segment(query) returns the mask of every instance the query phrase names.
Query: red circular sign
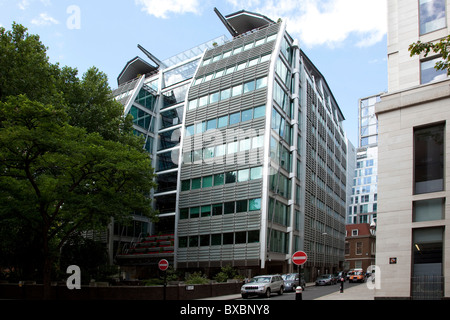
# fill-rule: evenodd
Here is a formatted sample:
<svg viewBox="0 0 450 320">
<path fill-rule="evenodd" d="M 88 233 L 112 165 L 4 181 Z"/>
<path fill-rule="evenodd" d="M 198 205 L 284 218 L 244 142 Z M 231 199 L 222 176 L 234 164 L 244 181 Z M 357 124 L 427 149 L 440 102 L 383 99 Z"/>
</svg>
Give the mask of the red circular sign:
<svg viewBox="0 0 450 320">
<path fill-rule="evenodd" d="M 307 255 L 306 253 L 302 251 L 297 251 L 299 252 L 295 252 L 292 257 L 292 262 L 297 265 L 303 265 L 307 260 Z"/>
<path fill-rule="evenodd" d="M 158 266 L 161 271 L 165 271 L 167 270 L 169 266 L 169 262 L 167 260 L 163 259 L 159 261 Z"/>
</svg>

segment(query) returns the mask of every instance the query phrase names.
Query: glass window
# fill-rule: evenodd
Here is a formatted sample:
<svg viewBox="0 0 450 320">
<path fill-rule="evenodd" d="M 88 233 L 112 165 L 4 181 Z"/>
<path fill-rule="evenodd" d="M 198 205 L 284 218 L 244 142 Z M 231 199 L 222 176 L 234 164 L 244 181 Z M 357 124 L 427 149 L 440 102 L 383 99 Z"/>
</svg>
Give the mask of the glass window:
<svg viewBox="0 0 450 320">
<path fill-rule="evenodd" d="M 189 136 L 194 135 L 194 125 L 193 125 L 186 127 L 186 136 Z"/>
<path fill-rule="evenodd" d="M 241 120 L 242 122 L 247 121 L 252 119 L 253 113 L 253 109 L 250 109 L 242 111 L 242 120 Z"/>
<path fill-rule="evenodd" d="M 194 99 L 194 100 L 189 101 L 188 110 L 192 110 L 197 108 L 198 103 L 198 99 Z"/>
<path fill-rule="evenodd" d="M 235 70 L 236 66 L 230 66 L 232 67 L 228 67 L 225 72 L 226 75 L 233 73 Z"/>
<path fill-rule="evenodd" d="M 431 127 L 415 129 L 414 134 L 414 164 L 415 194 L 442 191 L 444 187 L 444 125 L 439 125 Z"/>
<path fill-rule="evenodd" d="M 246 238 L 247 234 L 244 230 L 243 232 L 236 232 L 235 235 L 235 244 L 245 244 L 247 240 Z"/>
<path fill-rule="evenodd" d="M 217 128 L 220 128 L 228 126 L 228 116 L 229 115 L 218 118 Z"/>
<path fill-rule="evenodd" d="M 190 213 L 190 218 L 197 218 L 199 217 L 199 213 L 200 209 L 199 207 L 193 207 L 195 208 L 191 208 L 189 209 Z"/>
<path fill-rule="evenodd" d="M 253 231 L 248 231 L 248 243 L 259 243 L 259 230 L 255 230 Z"/>
<path fill-rule="evenodd" d="M 179 248 L 187 248 L 188 238 L 189 237 L 179 237 Z"/>
<path fill-rule="evenodd" d="M 203 177 L 202 189 L 203 188 L 212 187 L 213 183 L 213 176 L 205 176 L 207 177 Z"/>
<path fill-rule="evenodd" d="M 262 117 L 266 116 L 265 115 L 265 106 L 262 106 L 254 108 L 254 113 L 253 118 L 256 119 Z"/>
<path fill-rule="evenodd" d="M 195 124 L 195 133 L 198 134 L 203 133 L 205 130 L 206 126 L 206 122 L 202 122 Z"/>
<path fill-rule="evenodd" d="M 436 220 L 440 220 L 444 218 L 444 203 L 445 199 L 441 198 L 442 199 L 433 199 L 417 201 L 413 202 L 413 222 L 427 221 Z"/>
<path fill-rule="evenodd" d="M 238 152 L 238 142 L 232 142 L 227 145 L 227 154 L 230 154 Z"/>
<path fill-rule="evenodd" d="M 422 276 L 420 275 L 430 276 L 434 275 L 438 276 L 442 276 L 443 248 L 443 228 L 425 228 L 423 229 L 413 229 L 413 276 Z"/>
<path fill-rule="evenodd" d="M 225 155 L 226 145 L 224 144 L 222 145 L 216 146 L 215 149 L 215 157 L 219 157 Z"/>
<path fill-rule="evenodd" d="M 249 200 L 249 211 L 256 211 L 261 210 L 261 200 L 260 198 L 258 199 L 253 199 Z"/>
<path fill-rule="evenodd" d="M 206 131 L 216 129 L 217 125 L 217 119 L 213 119 L 208 121 L 207 122 L 206 127 Z"/>
<path fill-rule="evenodd" d="M 201 209 L 201 215 L 202 217 L 206 217 L 211 215 L 211 206 L 209 205 L 207 206 L 202 206 Z"/>
<path fill-rule="evenodd" d="M 200 235 L 200 246 L 209 246 L 210 244 L 210 235 Z"/>
<path fill-rule="evenodd" d="M 238 182 L 244 182 L 249 180 L 249 174 L 250 170 L 248 169 L 242 169 L 244 170 L 239 170 L 238 173 Z"/>
<path fill-rule="evenodd" d="M 210 98 L 209 103 L 211 104 L 219 101 L 220 93 L 218 92 L 214 92 L 216 93 L 212 93 L 210 96 Z"/>
<path fill-rule="evenodd" d="M 235 202 L 226 202 L 224 205 L 224 214 L 233 214 L 235 211 Z"/>
<path fill-rule="evenodd" d="M 250 178 L 251 180 L 262 179 L 262 167 L 255 167 L 257 168 L 252 168 L 250 171 Z"/>
<path fill-rule="evenodd" d="M 212 234 L 211 237 L 211 246 L 221 245 L 222 243 L 222 235 L 220 234 Z"/>
<path fill-rule="evenodd" d="M 237 54 L 241 52 L 242 52 L 243 47 L 242 49 L 242 47 L 237 47 L 239 48 L 235 48 L 233 51 L 233 55 Z"/>
<path fill-rule="evenodd" d="M 420 30 L 421 35 L 446 27 L 446 0 L 419 0 L 420 10 L 419 16 Z"/>
<path fill-rule="evenodd" d="M 223 236 L 223 245 L 229 244 L 233 244 L 234 242 L 234 233 L 224 233 Z"/>
<path fill-rule="evenodd" d="M 204 149 L 203 159 L 210 159 L 214 157 L 214 153 L 215 147 L 209 147 Z"/>
<path fill-rule="evenodd" d="M 222 215 L 223 211 L 223 204 L 216 204 L 212 205 L 212 215 L 214 216 L 218 215 Z"/>
<path fill-rule="evenodd" d="M 201 178 L 194 178 L 196 179 L 192 179 L 192 183 L 191 188 L 193 190 L 200 189 L 201 187 Z"/>
<path fill-rule="evenodd" d="M 264 136 L 258 136 L 253 138 L 252 139 L 252 148 L 258 148 L 263 147 L 264 143 Z"/>
<path fill-rule="evenodd" d="M 267 77 L 265 77 L 263 78 L 257 79 L 256 82 L 256 89 L 259 89 L 267 86 Z"/>
<path fill-rule="evenodd" d="M 238 64 L 236 70 L 237 71 L 239 71 L 245 69 L 245 68 L 247 64 L 247 62 L 243 62 L 243 63 Z"/>
<path fill-rule="evenodd" d="M 248 211 L 247 204 L 247 200 L 238 200 L 240 201 L 236 201 L 236 213 L 243 212 L 244 212 Z"/>
<path fill-rule="evenodd" d="M 231 89 L 229 88 L 227 89 L 225 89 L 221 91 L 220 96 L 220 100 L 224 100 L 227 99 L 231 97 Z"/>
<path fill-rule="evenodd" d="M 184 180 L 183 182 L 182 180 L 181 191 L 189 191 L 190 189 L 190 180 Z"/>
<path fill-rule="evenodd" d="M 236 171 L 231 171 L 233 172 L 227 172 L 225 175 L 225 182 L 226 184 L 231 183 L 235 183 L 236 181 Z"/>
<path fill-rule="evenodd" d="M 240 122 L 241 115 L 240 112 L 236 112 L 238 113 L 231 114 L 230 117 L 229 121 L 229 125 L 232 125 Z"/>
<path fill-rule="evenodd" d="M 251 146 L 251 139 L 245 139 L 238 142 L 240 143 L 239 150 L 239 151 L 243 151 L 250 150 Z"/>
<path fill-rule="evenodd" d="M 199 107 L 201 107 L 207 105 L 208 101 L 208 96 L 203 96 L 205 97 L 200 97 L 199 100 Z"/>
<path fill-rule="evenodd" d="M 223 59 L 226 58 L 230 57 L 231 55 L 231 50 L 229 51 L 227 51 L 223 53 Z"/>
<path fill-rule="evenodd" d="M 443 80 L 447 78 L 447 74 L 446 70 L 439 70 L 435 69 L 435 66 L 438 61 L 442 61 L 442 58 L 434 58 L 436 59 L 422 61 L 421 64 L 421 84 L 424 84 L 429 83 L 435 81 Z"/>
<path fill-rule="evenodd" d="M 255 90 L 255 81 L 251 81 L 246 83 L 245 82 L 243 89 L 243 93 L 245 93 Z"/>
<path fill-rule="evenodd" d="M 198 236 L 189 236 L 189 247 L 198 247 L 199 243 Z"/>
<path fill-rule="evenodd" d="M 220 69 L 222 70 L 216 71 L 214 78 L 216 78 L 220 77 L 224 75 L 225 71 L 224 69 Z"/>
<path fill-rule="evenodd" d="M 233 97 L 239 95 L 243 94 L 242 93 L 243 84 L 242 86 L 242 84 L 237 86 L 236 86 L 232 88 L 232 95 Z"/>
<path fill-rule="evenodd" d="M 224 174 L 217 174 L 215 175 L 214 176 L 214 186 L 216 186 L 223 185 L 224 183 Z"/>
<path fill-rule="evenodd" d="M 180 209 L 180 219 L 188 219 L 189 217 L 189 209 L 187 208 L 182 208 L 184 209 Z"/>
</svg>

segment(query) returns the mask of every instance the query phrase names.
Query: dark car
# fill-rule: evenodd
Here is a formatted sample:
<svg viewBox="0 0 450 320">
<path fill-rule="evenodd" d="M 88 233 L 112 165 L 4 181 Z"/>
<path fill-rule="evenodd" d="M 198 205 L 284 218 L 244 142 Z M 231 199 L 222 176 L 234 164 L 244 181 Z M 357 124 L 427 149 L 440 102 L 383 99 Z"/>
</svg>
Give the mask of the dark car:
<svg viewBox="0 0 450 320">
<path fill-rule="evenodd" d="M 285 287 L 284 286 L 285 291 L 295 291 L 298 286 L 301 286 L 304 291 L 306 287 L 306 283 L 303 277 L 298 273 L 291 273 L 289 274 L 283 274 L 282 277 L 284 281 Z"/>
<path fill-rule="evenodd" d="M 320 276 L 316 279 L 315 286 L 326 285 L 331 285 L 336 283 L 333 277 L 333 275 L 329 274 L 324 274 Z"/>
</svg>

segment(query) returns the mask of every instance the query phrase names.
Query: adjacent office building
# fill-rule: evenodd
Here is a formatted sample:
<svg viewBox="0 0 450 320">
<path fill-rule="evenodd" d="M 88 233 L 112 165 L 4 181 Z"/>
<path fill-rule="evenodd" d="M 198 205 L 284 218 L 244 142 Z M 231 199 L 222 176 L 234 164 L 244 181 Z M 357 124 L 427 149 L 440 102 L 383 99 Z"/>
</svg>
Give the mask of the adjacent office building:
<svg viewBox="0 0 450 320">
<path fill-rule="evenodd" d="M 448 0 L 388 0 L 388 63 L 389 89 L 376 106 L 379 132 L 378 173 L 377 253 L 376 264 L 379 268 L 377 276 L 381 282 L 376 290 L 376 298 L 425 299 L 441 299 L 450 297 L 450 285 L 449 281 L 450 263 L 449 251 L 450 225 L 448 204 L 450 163 L 448 157 L 450 153 L 450 134 L 446 124 L 450 119 L 450 82 L 445 71 L 436 71 L 433 66 L 441 57 L 435 53 L 426 58 L 422 56 L 410 57 L 408 50 L 409 45 L 419 40 L 425 42 L 438 40 L 449 35 L 449 17 L 447 9 L 450 4 Z"/>
<path fill-rule="evenodd" d="M 356 164 L 355 173 L 351 195 L 350 206 L 348 207 L 347 224 L 358 224 L 365 223 L 375 225 L 377 216 L 377 188 L 378 178 L 377 174 L 378 162 L 378 128 L 377 119 L 375 113 L 375 104 L 380 101 L 380 94 L 359 99 L 358 128 L 359 128 L 358 141 L 358 147 L 356 151 Z"/>
<path fill-rule="evenodd" d="M 329 273 L 340 270 L 343 266 L 347 185 L 347 140 L 342 127 L 344 117 L 324 77 L 299 47 L 299 43 L 290 36 L 285 22 L 275 22 L 262 15 L 241 10 L 225 17 L 216 10 L 219 19 L 230 33 L 233 39 L 219 38 L 199 52 L 173 65 L 160 61 L 143 48 L 152 65 L 137 57 L 129 62 L 120 76 L 115 96 L 134 117 L 136 133 L 146 136 L 146 147 L 151 154 L 157 175 L 158 189 L 154 191 L 155 207 L 160 213 L 160 222 L 146 225 L 149 235 L 121 251 L 117 258 L 120 264 L 152 266 L 163 256 L 178 269 L 194 270 L 201 269 L 210 274 L 226 265 L 237 266 L 246 277 L 263 272 L 287 272 L 297 270 L 290 259 L 293 253 L 301 249 L 309 255 L 303 268 L 306 278 L 311 281 L 320 273 Z M 149 249 L 147 243 L 154 243 L 158 249 Z"/>
</svg>

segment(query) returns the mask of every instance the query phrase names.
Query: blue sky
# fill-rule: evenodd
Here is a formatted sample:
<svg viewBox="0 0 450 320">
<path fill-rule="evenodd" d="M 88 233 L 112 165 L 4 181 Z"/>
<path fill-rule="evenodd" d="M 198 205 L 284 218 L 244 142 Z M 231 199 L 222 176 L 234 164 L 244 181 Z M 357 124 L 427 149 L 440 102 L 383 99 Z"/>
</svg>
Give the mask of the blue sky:
<svg viewBox="0 0 450 320">
<path fill-rule="evenodd" d="M 344 127 L 351 142 L 357 147 L 358 127 L 358 99 L 383 92 L 387 90 L 386 0 L 176 0 L 124 0 L 118 1 L 90 0 L 0 0 L 0 25 L 9 30 L 13 21 L 28 27 L 29 33 L 40 35 L 42 41 L 48 48 L 48 54 L 52 62 L 77 68 L 81 76 L 90 66 L 95 66 L 107 74 L 112 88 L 117 87 L 117 77 L 127 62 L 137 56 L 146 57 L 136 46 L 140 44 L 158 58 L 163 60 L 222 35 L 232 38 L 219 20 L 213 10 L 215 6 L 225 15 L 244 9 L 263 14 L 276 21 L 280 17 L 287 22 L 288 32 L 299 41 L 303 50 L 325 77 L 346 119 Z"/>
</svg>

